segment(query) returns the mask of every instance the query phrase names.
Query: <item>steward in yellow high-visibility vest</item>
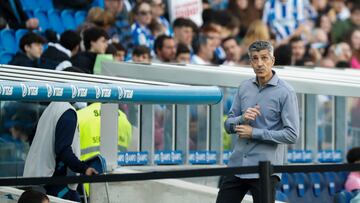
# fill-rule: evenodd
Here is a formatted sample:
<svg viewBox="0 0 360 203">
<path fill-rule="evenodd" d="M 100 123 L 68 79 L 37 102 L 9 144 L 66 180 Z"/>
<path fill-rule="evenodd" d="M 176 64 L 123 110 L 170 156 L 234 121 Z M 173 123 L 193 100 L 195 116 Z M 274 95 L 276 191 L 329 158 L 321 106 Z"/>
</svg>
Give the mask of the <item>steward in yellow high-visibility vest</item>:
<svg viewBox="0 0 360 203">
<path fill-rule="evenodd" d="M 94 103 L 84 108 L 77 111 L 79 125 L 80 135 L 81 161 L 83 161 L 88 159 L 100 153 L 100 132 L 101 112 L 100 107 L 101 109 L 101 103 Z M 132 136 L 132 127 L 130 123 L 127 118 L 126 114 L 119 110 L 118 123 L 118 151 L 126 151 L 131 142 Z"/>
</svg>

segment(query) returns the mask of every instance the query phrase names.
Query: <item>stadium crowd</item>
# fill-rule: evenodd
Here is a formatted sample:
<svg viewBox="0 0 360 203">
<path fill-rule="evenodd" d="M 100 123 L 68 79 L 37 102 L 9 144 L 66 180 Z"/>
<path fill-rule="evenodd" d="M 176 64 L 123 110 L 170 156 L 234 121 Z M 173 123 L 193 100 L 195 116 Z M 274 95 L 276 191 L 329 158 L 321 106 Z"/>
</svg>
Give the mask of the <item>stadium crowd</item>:
<svg viewBox="0 0 360 203">
<path fill-rule="evenodd" d="M 104 8 L 89 6 L 92 1 L 54 1 L 53 5 L 59 9 L 88 9 L 86 20 L 75 30 L 68 30 L 62 33 L 57 33 L 53 29 L 41 30 L 39 20 L 35 17 L 27 17 L 26 12 L 21 6 L 21 1 L 6 1 L 0 7 L 0 27 L 16 29 L 23 28 L 34 31 L 23 36 L 19 44 L 19 52 L 11 59 L 10 64 L 61 70 L 70 66 L 76 66 L 88 73 L 93 73 L 94 65 L 98 54 L 112 54 L 115 60 L 145 63 L 153 62 L 170 63 L 248 65 L 247 46 L 255 40 L 271 40 L 276 48 L 277 65 L 317 66 L 333 68 L 360 68 L 360 6 L 357 0 L 256 0 L 203 0 L 202 25 L 197 24 L 187 18 L 180 17 L 170 23 L 166 0 L 104 0 Z M 7 2 L 15 2 L 14 6 Z"/>
<path fill-rule="evenodd" d="M 24 4 L 25 0 L 5 0 L 0 2 L 0 31 L 11 29 L 15 31 L 25 30 L 18 42 L 17 52 L 12 54 L 7 64 L 64 71 L 70 69 L 79 72 L 91 74 L 96 73 L 96 61 L 104 58 L 119 61 L 139 63 L 164 63 L 237 66 L 245 67 L 249 65 L 248 46 L 256 40 L 271 41 L 275 49 L 276 65 L 283 66 L 288 65 L 292 66 L 360 69 L 360 1 L 356 0 L 202 0 L 202 25 L 186 17 L 179 17 L 170 22 L 169 1 L 161 0 L 103 0 L 100 7 L 94 5 L 95 0 L 52 0 L 52 6 L 59 12 L 66 10 L 86 12 L 85 20 L 73 29 L 56 30 L 43 28 L 43 19 L 38 15 L 33 15 Z M 16 140 L 31 142 L 35 132 L 37 121 L 45 107 L 41 107 L 15 102 L 3 102 L 1 116 L 3 130 L 10 135 L 5 137 L 3 131 L 0 137 L 0 143 Z M 169 119 L 167 106 L 155 105 L 155 150 L 165 150 L 166 123 Z M 190 129 L 190 150 L 198 149 L 201 141 L 201 122 L 207 122 L 202 117 L 207 110 L 203 107 L 192 106 L 191 110 Z M 121 104 L 119 114 L 128 128 L 119 133 L 119 148 L 126 150 L 131 144 L 131 127 L 138 125 L 130 117 L 131 106 Z M 85 123 L 95 109 L 100 113 L 99 104 L 86 105 L 78 103 L 79 123 Z M 230 138 L 224 136 L 224 149 L 230 149 Z M 352 106 L 358 113 L 360 108 L 360 99 Z M 4 44 L 3 38 L 0 42 L 0 56 L 4 51 Z M 82 151 L 92 144 L 96 147 L 100 144 L 88 142 L 86 147 L 81 146 Z M 94 126 L 93 123 L 88 123 L 81 129 L 84 133 L 87 126 Z M 99 140 L 99 135 L 92 136 Z M 230 107 L 224 107 L 225 112 Z"/>
</svg>

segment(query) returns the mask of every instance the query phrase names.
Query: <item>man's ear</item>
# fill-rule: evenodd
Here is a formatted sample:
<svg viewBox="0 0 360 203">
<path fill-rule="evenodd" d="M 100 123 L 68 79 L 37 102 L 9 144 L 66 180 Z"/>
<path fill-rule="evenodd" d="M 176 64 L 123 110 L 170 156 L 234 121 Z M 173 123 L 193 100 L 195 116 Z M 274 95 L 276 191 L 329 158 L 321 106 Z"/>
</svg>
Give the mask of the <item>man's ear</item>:
<svg viewBox="0 0 360 203">
<path fill-rule="evenodd" d="M 31 48 L 30 45 L 26 44 L 25 46 L 24 44 L 24 49 L 25 53 L 29 52 Z"/>
<path fill-rule="evenodd" d="M 273 55 L 272 60 L 272 65 L 276 64 L 275 63 L 275 57 Z"/>
</svg>

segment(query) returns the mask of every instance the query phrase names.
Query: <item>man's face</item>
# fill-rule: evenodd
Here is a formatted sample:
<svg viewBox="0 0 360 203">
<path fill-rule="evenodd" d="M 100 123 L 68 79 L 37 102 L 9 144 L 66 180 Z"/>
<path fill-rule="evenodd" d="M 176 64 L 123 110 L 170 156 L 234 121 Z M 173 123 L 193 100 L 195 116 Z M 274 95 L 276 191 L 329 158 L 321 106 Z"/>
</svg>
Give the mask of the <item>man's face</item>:
<svg viewBox="0 0 360 203">
<path fill-rule="evenodd" d="M 240 58 L 241 53 L 241 49 L 240 47 L 234 39 L 230 39 L 230 40 L 225 41 L 223 45 L 223 48 L 226 54 L 226 57 L 228 61 L 238 62 Z"/>
<path fill-rule="evenodd" d="M 270 54 L 268 50 L 259 50 L 261 51 L 256 52 L 258 51 L 251 52 L 250 61 L 252 67 L 255 73 L 258 78 L 270 78 L 272 74 L 272 68 L 274 64 L 275 60 L 275 58 Z"/>
<path fill-rule="evenodd" d="M 123 51 L 117 51 L 113 56 L 115 61 L 124 61 L 125 59 L 125 52 Z"/>
<path fill-rule="evenodd" d="M 165 62 L 169 62 L 174 61 L 176 53 L 176 49 L 175 42 L 173 39 L 165 39 L 163 43 L 163 47 L 159 50 L 157 50 L 158 57 Z"/>
<path fill-rule="evenodd" d="M 150 5 L 147 3 L 142 3 L 139 8 L 138 14 L 137 12 L 136 14 L 136 18 L 137 22 L 141 25 L 146 26 L 150 24 L 152 19 L 152 14 Z"/>
<path fill-rule="evenodd" d="M 179 27 L 174 29 L 174 35 L 178 42 L 183 43 L 186 45 L 191 46 L 192 41 L 193 37 L 193 31 L 191 27 Z"/>
<path fill-rule="evenodd" d="M 105 10 L 108 10 L 109 11 L 116 16 L 118 13 L 122 11 L 123 7 L 123 0 L 105 0 Z"/>
<path fill-rule="evenodd" d="M 360 10 L 356 10 L 352 12 L 351 15 L 351 20 L 355 25 L 360 26 Z"/>
<path fill-rule="evenodd" d="M 107 48 L 108 44 L 107 39 L 106 41 L 105 37 L 100 37 L 97 41 L 93 42 L 91 42 L 91 50 L 95 53 L 100 54 L 104 54 Z"/>
<path fill-rule="evenodd" d="M 183 53 L 179 54 L 176 58 L 176 60 L 178 63 L 189 64 L 190 62 L 191 57 L 190 53 Z"/>
<path fill-rule="evenodd" d="M 216 48 L 210 41 L 211 40 L 207 40 L 207 43 L 203 45 L 201 45 L 202 52 L 205 53 L 205 58 L 206 56 L 205 60 L 207 61 L 211 61 L 212 60 L 214 56 L 214 52 Z"/>
<path fill-rule="evenodd" d="M 333 0 L 332 4 L 331 4 L 336 13 L 340 13 L 345 5 L 343 1 L 341 0 Z"/>
<path fill-rule="evenodd" d="M 43 50 L 43 45 L 40 43 L 32 43 L 29 45 L 25 45 L 25 49 L 26 55 L 32 59 L 36 59 L 40 58 L 41 55 Z"/>
<path fill-rule="evenodd" d="M 206 35 L 208 38 L 211 44 L 212 43 L 215 47 L 219 47 L 221 43 L 221 36 L 219 32 L 209 32 L 207 33 L 206 34 Z"/>
<path fill-rule="evenodd" d="M 291 45 L 292 50 L 292 54 L 295 60 L 301 60 L 303 57 L 305 53 L 305 45 L 303 41 L 296 41 L 298 42 L 293 42 Z"/>
<path fill-rule="evenodd" d="M 164 15 L 165 10 L 163 9 L 165 9 L 165 5 L 163 4 L 162 0 L 152 0 L 151 6 L 153 17 L 158 17 Z"/>
<path fill-rule="evenodd" d="M 134 55 L 133 56 L 132 58 L 135 63 L 150 63 L 150 58 L 149 54 L 143 54 L 138 56 Z"/>
</svg>

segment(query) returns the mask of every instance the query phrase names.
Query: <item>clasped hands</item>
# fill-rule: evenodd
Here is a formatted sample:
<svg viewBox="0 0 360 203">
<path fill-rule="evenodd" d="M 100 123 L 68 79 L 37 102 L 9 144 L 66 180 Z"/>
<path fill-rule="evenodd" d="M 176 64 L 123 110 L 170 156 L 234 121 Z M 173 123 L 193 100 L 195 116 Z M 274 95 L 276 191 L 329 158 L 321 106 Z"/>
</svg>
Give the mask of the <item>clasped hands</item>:
<svg viewBox="0 0 360 203">
<path fill-rule="evenodd" d="M 245 124 L 236 125 L 234 131 L 235 129 L 236 134 L 239 135 L 240 138 L 251 139 L 252 137 L 252 133 L 253 129 L 250 125 L 246 124 L 250 122 L 250 121 L 254 121 L 257 117 L 257 116 L 261 115 L 260 110 L 260 106 L 256 105 L 255 107 L 249 108 L 246 110 L 242 116 L 243 119 Z"/>
</svg>

